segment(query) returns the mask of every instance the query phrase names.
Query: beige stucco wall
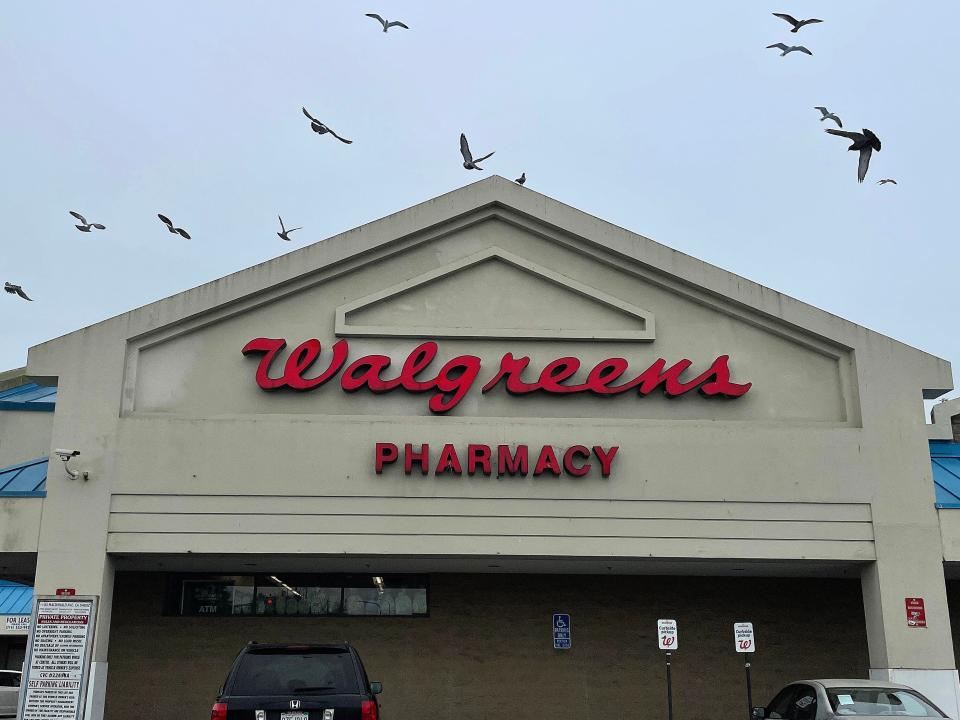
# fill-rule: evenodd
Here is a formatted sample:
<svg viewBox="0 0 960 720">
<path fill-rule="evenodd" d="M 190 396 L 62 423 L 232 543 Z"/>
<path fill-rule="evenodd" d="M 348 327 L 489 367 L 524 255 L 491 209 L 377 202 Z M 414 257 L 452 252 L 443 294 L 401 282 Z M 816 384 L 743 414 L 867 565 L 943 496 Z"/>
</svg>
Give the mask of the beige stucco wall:
<svg viewBox="0 0 960 720">
<path fill-rule="evenodd" d="M 41 521 L 44 498 L 28 498 L 4 497 L 0 499 L 0 553 L 36 553 L 38 548 Z M 0 565 L 8 565 L 3 561 Z"/>
<path fill-rule="evenodd" d="M 0 412 L 0 468 L 49 455 L 53 423 L 53 413 L 48 412 L 5 410 Z"/>
<path fill-rule="evenodd" d="M 952 386 L 948 363 L 504 181 L 494 177 L 383 220 L 30 350 L 28 371 L 60 378 L 52 443 L 82 450 L 77 468 L 91 472 L 87 484 L 52 478 L 41 531 L 38 581 L 42 591 L 58 582 L 108 596 L 110 568 L 103 551 L 118 553 L 206 553 L 713 558 L 852 561 L 865 564 L 864 602 L 873 667 L 955 668 L 950 641 L 905 627 L 902 598 L 924 595 L 931 626 L 949 628 L 921 398 Z M 502 353 L 528 354 L 537 370 L 554 358 L 573 354 L 587 361 L 622 355 L 639 371 L 659 356 L 671 363 L 687 357 L 703 369 L 719 354 L 730 354 L 734 381 L 756 383 L 747 395 L 731 402 L 697 397 L 510 397 L 500 389 L 483 396 L 476 389 L 449 416 L 430 416 L 424 395 L 344 393 L 331 385 L 309 394 L 263 394 L 253 382 L 256 361 L 239 355 L 244 343 L 257 336 L 287 337 L 290 347 L 314 336 L 329 350 L 338 310 L 432 271 L 435 279 L 344 315 L 353 356 L 381 351 L 400 363 L 412 346 L 454 323 L 484 331 L 440 339 L 442 359 L 467 351 L 480 356 L 488 379 Z M 372 473 L 374 441 L 444 444 L 619 445 L 621 449 L 611 478 L 443 478 Z M 596 326 L 606 338 L 637 323 L 589 296 L 591 289 L 643 309 L 656 317 L 654 341 L 525 339 L 513 332 L 535 323 L 529 334 Z M 523 262 L 486 261 L 444 276 L 443 269 L 498 248 Z M 570 285 L 545 280 L 533 265 L 570 278 Z M 99 637 L 98 659 L 106 659 L 106 638 Z M 362 328 L 385 327 L 379 336 L 363 335 Z"/>
</svg>

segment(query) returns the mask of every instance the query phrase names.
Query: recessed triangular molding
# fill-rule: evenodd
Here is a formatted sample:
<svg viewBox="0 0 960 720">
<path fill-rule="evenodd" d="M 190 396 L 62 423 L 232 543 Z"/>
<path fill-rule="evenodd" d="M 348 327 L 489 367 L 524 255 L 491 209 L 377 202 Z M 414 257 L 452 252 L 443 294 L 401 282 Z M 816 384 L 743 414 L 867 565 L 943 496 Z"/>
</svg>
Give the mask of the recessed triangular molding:
<svg viewBox="0 0 960 720">
<path fill-rule="evenodd" d="M 491 247 L 482 251 L 338 307 L 336 311 L 335 332 L 337 336 L 427 338 L 592 340 L 647 342 L 655 340 L 655 325 L 654 314 L 498 247 Z M 500 260 L 524 272 L 596 302 L 633 319 L 638 325 L 633 329 L 558 329 L 493 327 L 489 328 L 465 327 L 413 327 L 354 324 L 347 319 L 350 314 L 373 306 L 490 260 Z"/>
</svg>

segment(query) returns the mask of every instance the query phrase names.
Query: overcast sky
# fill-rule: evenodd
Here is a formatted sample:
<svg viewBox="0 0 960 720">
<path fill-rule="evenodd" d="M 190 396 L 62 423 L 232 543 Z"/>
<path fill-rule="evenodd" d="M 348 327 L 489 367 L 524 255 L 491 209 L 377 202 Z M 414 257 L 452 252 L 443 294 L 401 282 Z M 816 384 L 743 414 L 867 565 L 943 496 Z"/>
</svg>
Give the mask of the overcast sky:
<svg viewBox="0 0 960 720">
<path fill-rule="evenodd" d="M 5 2 L 0 10 L 2 278 L 23 285 L 36 302 L 0 296 L 0 370 L 25 364 L 27 347 L 319 240 L 495 173 L 512 179 L 526 170 L 529 188 L 959 364 L 960 332 L 956 331 L 958 110 L 956 43 L 960 40 L 960 2 L 855 1 L 835 2 L 566 2 L 379 0 L 285 0 L 274 2 L 171 0 L 162 2 Z M 825 135 L 816 104 L 835 110 L 849 129 L 871 128 L 884 143 L 863 186 L 856 183 L 856 157 L 844 139 Z M 478 153 L 496 149 L 483 174 L 462 169 L 457 145 L 463 130 Z M 300 105 L 355 142 L 350 146 L 310 133 Z M 826 20 L 794 35 L 772 10 Z M 70 208 L 108 226 L 107 232 L 82 234 L 74 230 Z M 190 242 L 167 233 L 155 216 L 162 211 L 193 234 Z M 404 20 L 413 28 L 382 33 L 369 11 Z M 302 229 L 288 245 L 276 237 L 276 214 Z M 802 42 L 815 54 L 781 56 L 766 44 Z M 882 177 L 896 177 L 899 186 L 874 184 Z"/>
</svg>

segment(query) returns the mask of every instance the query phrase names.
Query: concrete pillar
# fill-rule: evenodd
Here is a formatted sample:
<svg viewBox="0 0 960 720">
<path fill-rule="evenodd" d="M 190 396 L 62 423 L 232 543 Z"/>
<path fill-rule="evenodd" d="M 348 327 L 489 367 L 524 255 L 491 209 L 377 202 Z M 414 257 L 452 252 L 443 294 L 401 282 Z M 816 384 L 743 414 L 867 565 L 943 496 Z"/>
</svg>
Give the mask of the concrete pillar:
<svg viewBox="0 0 960 720">
<path fill-rule="evenodd" d="M 878 539 L 878 556 L 882 546 L 886 550 L 881 559 L 864 568 L 861 578 L 870 663 L 870 678 L 905 684 L 915 688 L 928 697 L 952 718 L 960 718 L 960 686 L 954 656 L 938 532 L 935 538 L 937 547 L 934 552 L 929 552 L 929 530 L 901 527 L 895 530 L 900 539 L 893 553 L 887 542 L 892 538 Z M 905 599 L 922 597 L 925 605 L 927 626 L 923 628 L 908 626 Z M 882 533 L 887 535 L 891 529 L 885 528 Z"/>
<path fill-rule="evenodd" d="M 36 568 L 35 593 L 39 595 L 53 595 L 58 588 L 74 588 L 77 595 L 93 595 L 99 598 L 93 650 L 87 692 L 84 720 L 103 720 L 114 578 L 113 561 L 106 553 L 110 492 L 98 465 L 72 460 L 70 464 L 82 470 L 91 469 L 89 480 L 71 480 L 64 472 L 56 455 L 51 453 L 47 484 L 48 493 L 44 503 Z"/>
</svg>

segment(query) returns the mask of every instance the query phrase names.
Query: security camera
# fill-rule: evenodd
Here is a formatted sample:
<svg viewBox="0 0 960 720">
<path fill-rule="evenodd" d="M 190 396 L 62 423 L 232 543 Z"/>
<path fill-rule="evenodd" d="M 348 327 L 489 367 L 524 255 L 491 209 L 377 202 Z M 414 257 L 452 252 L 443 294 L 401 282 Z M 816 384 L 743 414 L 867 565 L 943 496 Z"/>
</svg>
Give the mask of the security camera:
<svg viewBox="0 0 960 720">
<path fill-rule="evenodd" d="M 81 451 L 75 450 L 57 449 L 53 451 L 64 463 L 64 470 L 69 478 L 75 480 L 82 477 L 85 481 L 89 479 L 89 473 L 85 471 L 81 471 L 71 470 L 67 465 L 72 458 L 79 455 Z"/>
</svg>

